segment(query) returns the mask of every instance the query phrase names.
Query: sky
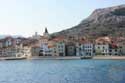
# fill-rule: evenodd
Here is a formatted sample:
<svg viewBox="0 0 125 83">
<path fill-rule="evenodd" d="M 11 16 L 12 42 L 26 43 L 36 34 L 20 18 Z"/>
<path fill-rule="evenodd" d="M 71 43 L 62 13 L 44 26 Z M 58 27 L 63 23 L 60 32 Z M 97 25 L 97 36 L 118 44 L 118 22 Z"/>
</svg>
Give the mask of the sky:
<svg viewBox="0 0 125 83">
<path fill-rule="evenodd" d="M 88 17 L 94 10 L 98 8 L 102 8 L 119 5 L 124 4 L 125 4 L 125 0 L 0 0 L 0 36 L 2 33 L 2 35 L 6 34 L 7 35 L 16 35 L 27 36 L 25 37 L 31 36 L 36 32 L 37 32 L 42 35 L 42 34 L 44 31 L 45 27 L 47 27 L 49 32 L 52 33 L 60 31 L 66 29 L 70 28 L 78 24 L 84 19 Z"/>
</svg>

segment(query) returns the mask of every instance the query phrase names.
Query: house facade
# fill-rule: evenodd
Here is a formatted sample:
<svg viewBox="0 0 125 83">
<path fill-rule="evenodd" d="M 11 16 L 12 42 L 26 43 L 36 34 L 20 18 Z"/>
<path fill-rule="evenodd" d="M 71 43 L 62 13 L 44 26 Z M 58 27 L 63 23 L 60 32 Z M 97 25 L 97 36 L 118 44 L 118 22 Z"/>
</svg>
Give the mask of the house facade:
<svg viewBox="0 0 125 83">
<path fill-rule="evenodd" d="M 84 48 L 85 56 L 94 56 L 95 55 L 94 44 L 89 42 L 85 43 L 84 44 Z"/>
<path fill-rule="evenodd" d="M 109 45 L 109 55 L 112 56 L 119 56 L 120 54 L 120 50 L 118 46 L 116 46 L 118 45 L 113 43 Z"/>
<path fill-rule="evenodd" d="M 109 44 L 95 44 L 95 51 L 96 55 L 101 55 L 108 56 L 109 54 Z"/>
<path fill-rule="evenodd" d="M 77 43 L 76 44 L 76 56 L 85 56 L 84 45 L 85 44 Z"/>
<path fill-rule="evenodd" d="M 76 48 L 74 43 L 70 42 L 69 41 L 66 45 L 66 56 L 76 56 Z"/>
<path fill-rule="evenodd" d="M 57 52 L 59 56 L 65 56 L 66 55 L 65 52 L 66 52 L 65 47 L 65 43 L 63 42 L 57 42 L 56 45 Z"/>
</svg>

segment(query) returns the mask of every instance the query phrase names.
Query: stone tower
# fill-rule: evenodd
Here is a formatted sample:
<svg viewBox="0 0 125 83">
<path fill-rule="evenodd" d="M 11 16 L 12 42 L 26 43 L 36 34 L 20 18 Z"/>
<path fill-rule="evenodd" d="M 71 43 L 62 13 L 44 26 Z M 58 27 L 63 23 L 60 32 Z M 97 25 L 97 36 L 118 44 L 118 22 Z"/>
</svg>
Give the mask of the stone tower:
<svg viewBox="0 0 125 83">
<path fill-rule="evenodd" d="M 47 28 L 45 28 L 45 32 L 44 32 L 43 36 L 49 38 L 49 34 Z"/>
</svg>

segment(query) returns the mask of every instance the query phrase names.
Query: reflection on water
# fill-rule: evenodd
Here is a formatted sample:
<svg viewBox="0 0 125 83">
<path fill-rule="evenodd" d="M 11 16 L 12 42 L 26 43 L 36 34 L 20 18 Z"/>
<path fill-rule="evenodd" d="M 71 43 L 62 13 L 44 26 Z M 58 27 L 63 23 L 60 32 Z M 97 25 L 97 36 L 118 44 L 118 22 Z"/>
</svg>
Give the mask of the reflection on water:
<svg viewBox="0 0 125 83">
<path fill-rule="evenodd" d="M 1 61 L 0 64 L 0 83 L 125 83 L 125 61 L 121 60 L 123 61 L 107 60 L 35 60 L 29 61 L 23 60 L 21 61 Z"/>
</svg>

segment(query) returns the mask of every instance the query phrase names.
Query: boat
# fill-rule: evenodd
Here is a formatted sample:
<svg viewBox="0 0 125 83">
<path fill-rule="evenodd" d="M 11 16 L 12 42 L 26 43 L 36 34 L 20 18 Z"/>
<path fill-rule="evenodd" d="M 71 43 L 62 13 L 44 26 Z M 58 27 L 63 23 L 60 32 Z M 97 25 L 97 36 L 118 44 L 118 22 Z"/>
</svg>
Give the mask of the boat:
<svg viewBox="0 0 125 83">
<path fill-rule="evenodd" d="M 23 60 L 28 58 L 25 57 L 5 57 L 7 58 L 3 58 L 3 60 Z"/>
<path fill-rule="evenodd" d="M 81 56 L 80 59 L 92 59 L 94 57 L 90 56 Z"/>
</svg>

